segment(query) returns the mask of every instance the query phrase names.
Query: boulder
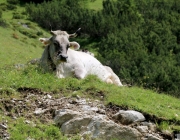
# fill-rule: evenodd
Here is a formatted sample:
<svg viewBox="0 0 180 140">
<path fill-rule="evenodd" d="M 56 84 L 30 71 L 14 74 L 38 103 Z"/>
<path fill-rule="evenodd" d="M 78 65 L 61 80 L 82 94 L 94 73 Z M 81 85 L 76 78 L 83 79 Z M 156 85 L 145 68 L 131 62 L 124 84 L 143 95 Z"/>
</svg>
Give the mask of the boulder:
<svg viewBox="0 0 180 140">
<path fill-rule="evenodd" d="M 116 113 L 113 117 L 115 119 L 121 123 L 125 125 L 128 125 L 135 122 L 140 122 L 145 120 L 145 118 L 142 113 L 132 110 L 126 110 L 128 111 L 122 110 L 120 110 L 120 111 Z"/>
<path fill-rule="evenodd" d="M 119 111 L 115 114 L 109 115 L 106 110 L 104 105 L 100 102 L 99 101 L 95 101 L 78 98 L 78 99 L 74 100 L 70 99 L 65 99 L 68 101 L 62 105 L 64 105 L 64 107 L 55 112 L 55 116 L 54 121 L 58 127 L 60 127 L 63 134 L 66 135 L 70 135 L 70 136 L 78 134 L 81 138 L 81 140 L 85 140 L 87 139 L 92 140 L 96 139 L 101 140 L 108 140 L 112 139 L 123 140 L 162 140 L 162 138 L 156 131 L 155 124 L 145 121 L 145 117 L 139 112 L 132 110 L 126 110 L 128 111 L 122 110 Z M 141 122 L 139 123 L 133 123 L 135 122 Z"/>
<path fill-rule="evenodd" d="M 91 136 L 92 139 L 103 139 L 107 140 L 115 138 L 117 139 L 130 140 L 140 140 L 142 135 L 140 134 L 138 130 L 135 129 L 128 126 L 126 126 L 120 125 L 109 119 L 106 115 L 98 114 L 93 114 L 93 108 L 91 114 L 89 111 L 88 113 L 79 111 L 79 112 L 67 109 L 62 109 L 64 110 L 57 111 L 57 114 L 54 120 L 57 125 L 61 127 L 61 131 L 65 134 L 78 134 L 78 133 L 84 137 Z"/>
<path fill-rule="evenodd" d="M 54 122 L 59 125 L 61 126 L 62 124 L 72 119 L 76 116 L 80 116 L 80 113 L 76 111 L 74 111 L 67 109 L 62 109 L 58 111 L 56 111 L 56 115 L 54 119 Z"/>
</svg>

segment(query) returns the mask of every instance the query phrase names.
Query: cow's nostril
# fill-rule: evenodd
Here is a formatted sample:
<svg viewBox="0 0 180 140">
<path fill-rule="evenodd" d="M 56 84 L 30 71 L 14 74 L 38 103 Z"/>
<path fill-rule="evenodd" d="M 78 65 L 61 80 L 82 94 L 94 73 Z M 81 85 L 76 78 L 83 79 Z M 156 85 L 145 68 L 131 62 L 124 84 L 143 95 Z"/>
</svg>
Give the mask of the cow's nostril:
<svg viewBox="0 0 180 140">
<path fill-rule="evenodd" d="M 64 58 L 68 58 L 68 56 L 66 55 L 62 55 L 61 53 L 61 57 Z"/>
<path fill-rule="evenodd" d="M 61 59 L 60 57 L 61 61 L 66 62 L 67 62 L 67 60 L 68 56 L 61 56 Z"/>
<path fill-rule="evenodd" d="M 67 57 L 67 55 L 59 54 L 58 57 L 59 60 L 63 62 L 67 62 L 68 55 Z"/>
</svg>

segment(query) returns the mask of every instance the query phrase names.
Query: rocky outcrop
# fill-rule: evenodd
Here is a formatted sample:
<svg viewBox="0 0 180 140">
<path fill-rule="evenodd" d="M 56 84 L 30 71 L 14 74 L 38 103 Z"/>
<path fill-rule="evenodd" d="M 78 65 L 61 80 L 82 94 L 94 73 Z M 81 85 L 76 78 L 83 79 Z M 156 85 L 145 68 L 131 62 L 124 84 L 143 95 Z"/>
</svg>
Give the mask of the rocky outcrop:
<svg viewBox="0 0 180 140">
<path fill-rule="evenodd" d="M 80 134 L 85 140 L 88 136 L 91 139 L 102 139 L 106 140 L 115 139 L 122 140 L 120 139 L 127 140 L 159 140 L 163 139 L 160 135 L 155 132 L 156 130 L 151 128 L 155 127 L 155 124 L 145 122 L 145 117 L 139 112 L 131 110 L 120 110 L 115 114 L 113 116 L 113 120 L 109 119 L 110 118 L 106 115 L 105 106 L 98 101 L 94 102 L 90 101 L 86 101 L 85 99 L 77 99 L 74 101 L 76 104 L 76 108 L 71 105 L 67 105 L 67 108 L 61 109 L 57 111 L 54 120 L 56 124 L 60 127 L 61 127 L 62 132 L 67 135 L 70 134 Z M 139 125 L 131 125 L 135 123 Z"/>
<path fill-rule="evenodd" d="M 90 136 L 92 139 L 96 139 L 94 138 L 109 140 L 114 138 L 119 139 L 127 139 L 131 140 L 135 139 L 139 140 L 142 135 L 135 129 L 127 126 L 119 125 L 113 121 L 109 119 L 106 115 L 98 114 L 94 114 L 93 112 L 89 111 L 73 111 L 68 109 L 59 110 L 55 118 L 55 122 L 60 126 L 63 133 L 66 134 L 75 134 L 79 133 L 84 137 Z"/>
</svg>

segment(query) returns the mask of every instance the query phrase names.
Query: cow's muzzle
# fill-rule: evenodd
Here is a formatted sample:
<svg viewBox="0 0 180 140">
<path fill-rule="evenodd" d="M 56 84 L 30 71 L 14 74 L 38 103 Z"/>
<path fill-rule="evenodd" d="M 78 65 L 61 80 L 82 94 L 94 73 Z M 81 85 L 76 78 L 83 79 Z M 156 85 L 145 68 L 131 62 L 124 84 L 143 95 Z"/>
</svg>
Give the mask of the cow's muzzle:
<svg viewBox="0 0 180 140">
<path fill-rule="evenodd" d="M 67 60 L 68 56 L 63 54 L 59 54 L 58 56 L 60 61 L 63 62 L 67 62 Z"/>
</svg>

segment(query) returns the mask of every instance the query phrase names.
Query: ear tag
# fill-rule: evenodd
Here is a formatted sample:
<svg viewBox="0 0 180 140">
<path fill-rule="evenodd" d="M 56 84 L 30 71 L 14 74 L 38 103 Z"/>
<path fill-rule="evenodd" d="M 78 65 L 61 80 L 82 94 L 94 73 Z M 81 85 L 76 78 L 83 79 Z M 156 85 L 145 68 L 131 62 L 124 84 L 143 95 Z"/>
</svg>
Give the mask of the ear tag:
<svg viewBox="0 0 180 140">
<path fill-rule="evenodd" d="M 74 50 L 74 47 L 71 45 L 69 48 Z"/>
</svg>

